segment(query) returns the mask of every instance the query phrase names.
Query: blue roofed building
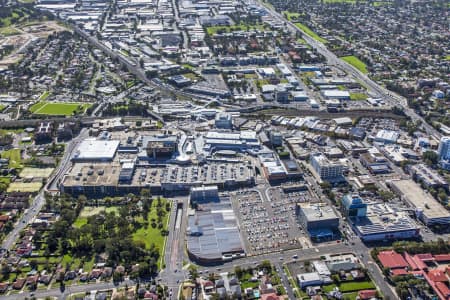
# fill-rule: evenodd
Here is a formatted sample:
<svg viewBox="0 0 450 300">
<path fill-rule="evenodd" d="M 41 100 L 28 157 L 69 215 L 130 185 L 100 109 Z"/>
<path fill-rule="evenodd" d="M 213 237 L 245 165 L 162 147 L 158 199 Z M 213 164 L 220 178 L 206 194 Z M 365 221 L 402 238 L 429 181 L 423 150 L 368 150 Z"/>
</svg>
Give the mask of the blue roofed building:
<svg viewBox="0 0 450 300">
<path fill-rule="evenodd" d="M 355 216 L 359 217 L 363 217 L 366 216 L 367 210 L 367 205 L 358 194 L 348 194 L 343 196 L 342 201 L 342 205 L 345 215 L 351 217 Z"/>
</svg>

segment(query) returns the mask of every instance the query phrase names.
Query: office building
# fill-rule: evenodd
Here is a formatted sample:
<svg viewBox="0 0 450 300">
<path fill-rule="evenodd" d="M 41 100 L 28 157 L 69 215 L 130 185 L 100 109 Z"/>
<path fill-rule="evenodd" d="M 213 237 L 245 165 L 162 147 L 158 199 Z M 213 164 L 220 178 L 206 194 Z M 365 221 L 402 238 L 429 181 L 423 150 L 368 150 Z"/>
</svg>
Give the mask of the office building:
<svg viewBox="0 0 450 300">
<path fill-rule="evenodd" d="M 312 204 L 308 203 L 299 203 L 296 207 L 296 214 L 299 222 L 302 226 L 310 235 L 312 240 L 321 241 L 328 240 L 332 239 L 335 235 L 336 231 L 339 226 L 339 219 L 338 217 L 331 207 L 321 203 Z"/>
<path fill-rule="evenodd" d="M 438 149 L 439 161 L 440 164 L 443 169 L 450 170 L 450 136 L 446 136 L 441 138 Z"/>
<path fill-rule="evenodd" d="M 347 217 L 362 217 L 366 216 L 367 212 L 367 204 L 363 202 L 362 198 L 357 194 L 348 194 L 343 196 L 342 201 L 342 206 L 344 213 Z"/>
<path fill-rule="evenodd" d="M 216 114 L 215 121 L 215 127 L 221 129 L 231 129 L 233 125 L 232 124 L 232 118 L 231 114 L 223 112 Z"/>
<path fill-rule="evenodd" d="M 323 279 L 318 272 L 314 272 L 310 273 L 305 273 L 297 275 L 297 280 L 300 288 L 303 289 L 309 286 L 319 286 L 323 284 L 324 283 Z"/>
<path fill-rule="evenodd" d="M 274 147 L 282 146 L 282 136 L 280 132 L 274 131 L 272 131 L 269 133 L 271 145 Z"/>
<path fill-rule="evenodd" d="M 332 181 L 336 181 L 342 179 L 343 167 L 340 163 L 330 161 L 327 157 L 322 154 L 313 154 L 311 156 L 310 163 L 313 168 L 319 177 L 323 180 Z"/>
<path fill-rule="evenodd" d="M 177 150 L 178 144 L 178 136 L 170 136 L 162 135 L 160 136 L 152 136 L 144 137 L 142 143 L 146 150 L 148 157 L 155 159 L 167 157 L 171 157 Z"/>
</svg>

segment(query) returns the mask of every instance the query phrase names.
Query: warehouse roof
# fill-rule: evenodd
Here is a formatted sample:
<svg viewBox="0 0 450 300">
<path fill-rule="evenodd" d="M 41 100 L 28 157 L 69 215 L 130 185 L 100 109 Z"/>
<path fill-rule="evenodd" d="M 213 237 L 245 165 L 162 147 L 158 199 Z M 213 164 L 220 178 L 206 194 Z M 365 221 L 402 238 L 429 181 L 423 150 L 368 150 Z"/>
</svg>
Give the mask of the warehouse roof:
<svg viewBox="0 0 450 300">
<path fill-rule="evenodd" d="M 85 139 L 87 140 L 82 141 L 77 150 L 73 159 L 76 160 L 112 160 L 114 157 L 117 149 L 119 145 L 119 141 L 114 140 L 110 141 Z"/>
<path fill-rule="evenodd" d="M 429 218 L 450 218 L 450 213 L 439 203 L 429 194 L 424 191 L 420 186 L 411 180 L 394 180 L 390 182 L 406 199 L 409 202 L 417 209 L 421 210 L 423 214 Z"/>
<path fill-rule="evenodd" d="M 337 219 L 338 217 L 331 207 L 327 205 L 316 203 L 318 204 L 302 203 L 297 204 L 299 205 L 308 222 L 320 221 L 322 220 Z"/>
<path fill-rule="evenodd" d="M 223 255 L 229 253 L 244 252 L 235 216 L 229 198 L 221 198 L 221 202 L 217 203 L 211 203 L 202 206 L 203 211 L 196 211 L 195 215 L 190 216 L 188 220 L 189 227 L 188 230 L 187 243 L 188 251 L 200 259 L 211 260 L 222 260 Z"/>
</svg>

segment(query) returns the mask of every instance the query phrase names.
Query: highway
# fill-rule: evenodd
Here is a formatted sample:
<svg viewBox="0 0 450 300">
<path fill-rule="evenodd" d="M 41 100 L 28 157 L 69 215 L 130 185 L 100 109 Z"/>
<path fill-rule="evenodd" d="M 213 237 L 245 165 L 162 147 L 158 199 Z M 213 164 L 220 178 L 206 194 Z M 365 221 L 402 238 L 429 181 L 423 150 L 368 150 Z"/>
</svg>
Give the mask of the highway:
<svg viewBox="0 0 450 300">
<path fill-rule="evenodd" d="M 417 115 L 413 109 L 409 108 L 406 99 L 390 91 L 376 83 L 367 76 L 351 65 L 339 58 L 322 43 L 312 38 L 294 24 L 286 19 L 283 15 L 277 12 L 270 6 L 266 4 L 262 1 L 258 0 L 259 5 L 265 8 L 270 15 L 275 19 L 279 21 L 287 24 L 291 32 L 300 32 L 307 43 L 319 53 L 325 57 L 330 65 L 335 65 L 353 76 L 374 92 L 383 98 L 392 105 L 403 108 L 404 113 L 414 121 L 420 121 L 424 130 L 425 130 L 427 134 L 432 135 L 439 139 L 440 139 L 441 135 L 438 131 L 426 122 L 421 116 Z"/>
<path fill-rule="evenodd" d="M 188 260 L 185 258 L 184 243 L 184 239 L 187 222 L 187 216 L 188 198 L 186 197 L 174 199 L 173 206 L 170 214 L 169 227 L 168 225 L 169 234 L 167 238 L 163 255 L 164 255 L 165 266 L 158 275 L 158 280 L 160 280 L 171 289 L 174 296 L 178 295 L 179 287 L 182 281 L 186 278 L 187 272 L 182 269 L 183 265 L 183 261 Z M 183 202 L 183 208 L 180 213 L 178 213 L 177 206 L 178 199 Z"/>
</svg>

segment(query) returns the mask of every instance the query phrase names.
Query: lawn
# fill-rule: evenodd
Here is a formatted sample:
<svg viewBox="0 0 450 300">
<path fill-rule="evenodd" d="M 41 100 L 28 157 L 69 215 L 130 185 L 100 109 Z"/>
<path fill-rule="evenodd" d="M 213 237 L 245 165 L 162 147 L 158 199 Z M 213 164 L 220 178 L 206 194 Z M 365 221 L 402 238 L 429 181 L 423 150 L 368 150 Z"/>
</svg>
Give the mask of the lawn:
<svg viewBox="0 0 450 300">
<path fill-rule="evenodd" d="M 364 74 L 367 74 L 368 72 L 366 64 L 356 57 L 354 56 L 343 56 L 345 57 L 341 57 L 341 59 L 348 63 L 357 69 Z"/>
<path fill-rule="evenodd" d="M 261 25 L 252 25 L 240 24 L 242 25 L 222 26 L 211 26 L 206 28 L 208 35 L 213 35 L 219 32 L 220 31 L 226 32 L 239 31 L 243 31 L 258 30 L 263 31 L 265 26 Z"/>
<path fill-rule="evenodd" d="M 84 225 L 87 224 L 87 220 L 89 216 L 97 215 L 98 214 L 103 211 L 105 211 L 108 213 L 112 212 L 116 212 L 118 211 L 118 207 L 109 207 L 101 206 L 95 207 L 87 206 L 83 208 L 78 217 L 72 225 L 76 228 L 80 228 Z"/>
<path fill-rule="evenodd" d="M 256 79 L 256 83 L 255 81 L 257 87 L 261 88 L 264 85 L 270 84 L 268 83 L 270 82 L 266 79 L 258 79 L 257 81 Z"/>
<path fill-rule="evenodd" d="M 287 20 L 292 21 L 294 18 L 294 20 L 298 20 L 302 15 L 300 13 L 296 13 L 287 11 L 284 11 L 283 14 Z"/>
<path fill-rule="evenodd" d="M 24 192 L 37 192 L 41 189 L 42 185 L 42 182 L 28 182 L 30 183 L 24 182 L 15 182 L 11 183 L 7 190 L 7 192 L 13 192 L 17 191 Z"/>
<path fill-rule="evenodd" d="M 10 149 L 12 150 L 3 151 L 1 154 L 1 158 L 9 159 L 9 167 L 12 168 L 22 168 L 23 166 L 21 163 L 21 150 L 19 149 Z"/>
<path fill-rule="evenodd" d="M 73 224 L 74 227 L 76 228 L 80 228 L 84 225 L 87 224 L 87 217 L 78 217 Z"/>
<path fill-rule="evenodd" d="M 40 101 L 44 101 L 50 96 L 50 92 L 49 91 L 45 91 L 39 98 Z"/>
<path fill-rule="evenodd" d="M 195 70 L 195 67 L 194 67 L 189 64 L 183 64 L 182 67 L 186 69 L 188 69 L 192 71 Z"/>
<path fill-rule="evenodd" d="M 354 292 L 350 293 L 347 293 L 343 294 L 343 299 L 346 300 L 355 300 L 358 296 L 358 292 Z"/>
<path fill-rule="evenodd" d="M 350 93 L 350 99 L 352 100 L 359 101 L 363 100 L 367 100 L 368 96 L 366 94 L 362 93 Z"/>
<path fill-rule="evenodd" d="M 259 282 L 258 281 L 256 282 L 245 281 L 241 282 L 241 287 L 244 291 L 247 288 L 257 288 L 259 286 Z"/>
<path fill-rule="evenodd" d="M 153 200 L 151 210 L 147 218 L 148 226 L 144 225 L 135 232 L 134 232 L 132 236 L 133 240 L 137 241 L 141 241 L 145 243 L 146 248 L 150 248 L 151 244 L 155 244 L 159 249 L 160 256 L 158 264 L 162 268 L 162 262 L 164 258 L 164 248 L 166 236 L 161 235 L 161 230 L 156 226 L 154 229 L 151 225 L 153 219 L 157 220 L 157 200 Z M 170 212 L 166 212 L 162 219 L 163 229 L 167 229 L 167 224 Z M 165 209 L 165 204 L 169 200 L 161 199 L 163 209 Z M 138 217 L 137 219 L 139 223 L 144 223 L 143 217 Z"/>
<path fill-rule="evenodd" d="M 61 261 L 61 263 L 64 267 L 66 264 L 70 264 L 72 269 L 75 269 L 82 268 L 84 272 L 89 272 L 93 269 L 94 263 L 94 257 L 87 261 L 83 261 L 83 259 L 76 257 L 72 257 L 71 255 L 67 254 L 65 255 L 64 255 Z"/>
<path fill-rule="evenodd" d="M 10 26 L 6 27 L 0 28 L 0 34 L 6 36 L 18 35 L 22 33 L 21 32 L 14 28 Z"/>
<path fill-rule="evenodd" d="M 296 26 L 306 34 L 308 35 L 317 41 L 318 41 L 325 44 L 326 43 L 328 43 L 329 42 L 325 39 L 321 37 L 313 31 L 308 27 L 305 25 L 301 23 L 294 23 Z"/>
<path fill-rule="evenodd" d="M 362 290 L 367 289 L 374 289 L 375 287 L 375 285 L 370 281 L 365 281 L 359 282 L 353 281 L 355 282 L 344 282 L 339 285 L 340 291 L 343 292 L 350 292 Z"/>
<path fill-rule="evenodd" d="M 184 76 L 192 81 L 200 80 L 201 78 L 197 75 L 195 73 L 189 72 L 190 73 L 186 73 L 182 75 Z"/>
<path fill-rule="evenodd" d="M 28 168 L 24 168 L 20 173 L 20 177 L 24 178 L 29 177 L 48 178 L 51 174 L 53 172 L 53 168 L 32 168 L 26 167 Z"/>
<path fill-rule="evenodd" d="M 450 61 L 450 55 L 446 55 L 444 59 L 448 61 Z"/>
<path fill-rule="evenodd" d="M 85 103 L 64 103 L 48 102 L 42 101 L 37 103 L 30 107 L 30 111 L 34 114 L 49 115 L 62 115 L 67 116 L 72 115 L 76 113 L 83 113 L 92 105 Z"/>
<path fill-rule="evenodd" d="M 259 286 L 259 281 L 253 282 L 250 281 L 250 280 L 252 277 L 252 275 L 248 273 L 246 273 L 242 276 L 241 281 L 241 288 L 245 290 L 247 288 L 255 288 Z"/>
<path fill-rule="evenodd" d="M 349 292 L 353 292 L 366 289 L 375 289 L 375 285 L 369 280 L 370 281 L 360 281 L 342 282 L 338 285 L 339 289 L 342 293 Z M 325 292 L 329 292 L 333 290 L 336 286 L 335 284 L 328 284 L 330 285 L 326 285 L 322 286 L 322 290 Z"/>
<path fill-rule="evenodd" d="M 11 181 L 11 177 L 5 176 L 0 176 L 0 183 L 5 184 L 9 184 Z"/>
<path fill-rule="evenodd" d="M 98 214 L 103 211 L 106 211 L 107 213 L 114 212 L 118 212 L 118 207 L 114 207 L 98 206 L 96 207 L 88 206 L 83 208 L 79 215 L 79 217 L 83 217 L 85 218 Z"/>
</svg>

